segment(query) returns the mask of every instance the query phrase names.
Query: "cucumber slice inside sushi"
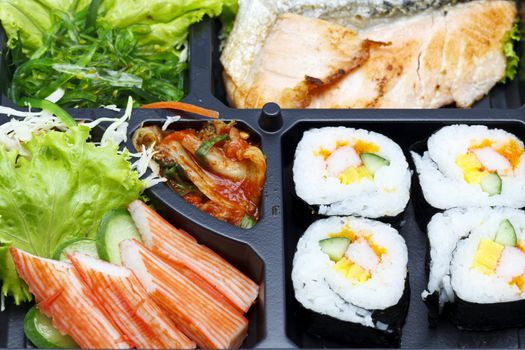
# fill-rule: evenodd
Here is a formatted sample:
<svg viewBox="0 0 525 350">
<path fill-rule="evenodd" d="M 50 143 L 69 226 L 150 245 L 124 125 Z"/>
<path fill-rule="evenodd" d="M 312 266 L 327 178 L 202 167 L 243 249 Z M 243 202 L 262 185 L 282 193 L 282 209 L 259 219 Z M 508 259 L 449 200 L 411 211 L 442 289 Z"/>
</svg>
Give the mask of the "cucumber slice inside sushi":
<svg viewBox="0 0 525 350">
<path fill-rule="evenodd" d="M 496 173 L 492 173 L 483 178 L 483 179 L 480 184 L 483 191 L 487 193 L 491 196 L 497 195 L 501 194 L 502 184 L 502 182 L 500 176 Z"/>
<path fill-rule="evenodd" d="M 381 168 L 385 166 L 389 166 L 390 162 L 387 160 L 375 154 L 371 153 L 361 153 L 360 157 L 364 165 L 368 172 L 373 175 Z"/>
<path fill-rule="evenodd" d="M 495 242 L 502 244 L 506 246 L 510 246 L 514 247 L 517 243 L 517 236 L 514 228 L 511 222 L 507 218 L 501 222 L 495 237 Z"/>
<path fill-rule="evenodd" d="M 79 252 L 94 257 L 98 257 L 97 249 L 95 240 L 87 239 L 76 239 L 64 243 L 57 247 L 53 256 L 53 260 L 67 261 L 68 259 L 66 254 L 69 254 Z"/>
<path fill-rule="evenodd" d="M 42 313 L 34 305 L 26 315 L 24 319 L 24 331 L 26 336 L 36 347 L 44 349 L 62 348 L 69 349 L 77 348 L 79 347 L 73 340 L 73 339 L 66 335 L 62 335 L 52 324 L 52 320 Z"/>
<path fill-rule="evenodd" d="M 122 208 L 117 210 L 112 210 L 105 214 L 98 229 L 96 243 L 98 255 L 101 259 L 117 265 L 121 265 L 120 249 L 119 245 L 121 241 L 134 238 L 141 242 L 141 239 L 133 220 L 128 212 Z"/>
<path fill-rule="evenodd" d="M 319 241 L 319 246 L 320 244 L 321 251 L 328 255 L 331 260 L 335 262 L 339 261 L 343 257 L 351 242 L 351 240 L 347 238 L 343 237 L 333 237 L 335 238 L 330 238 Z"/>
</svg>

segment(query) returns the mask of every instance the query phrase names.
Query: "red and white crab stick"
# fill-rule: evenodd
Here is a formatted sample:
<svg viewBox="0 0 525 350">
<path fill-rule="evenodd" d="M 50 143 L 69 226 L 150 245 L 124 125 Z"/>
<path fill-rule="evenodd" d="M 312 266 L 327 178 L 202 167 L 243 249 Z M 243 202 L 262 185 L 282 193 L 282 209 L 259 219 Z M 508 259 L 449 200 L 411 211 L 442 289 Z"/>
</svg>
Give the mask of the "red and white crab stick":
<svg viewBox="0 0 525 350">
<path fill-rule="evenodd" d="M 171 266 L 136 240 L 125 240 L 120 243 L 121 254 L 123 264 L 134 272 L 146 289 L 148 293 L 156 303 L 164 309 L 174 322 L 176 326 L 180 329 L 201 348 L 212 349 L 234 349 L 239 348 L 247 334 L 248 321 L 234 306 L 214 299 L 214 298 L 185 275 Z"/>
<path fill-rule="evenodd" d="M 19 275 L 27 284 L 31 293 L 35 296 L 38 309 L 53 320 L 53 325 L 62 333 L 68 335 L 82 348 L 117 349 L 131 348 L 132 345 L 114 322 L 111 317 L 101 306 L 91 291 L 81 280 L 71 264 L 38 257 L 13 247 L 9 249 Z"/>
<path fill-rule="evenodd" d="M 240 310 L 246 313 L 257 298 L 259 291 L 259 286 L 249 278 L 209 248 L 198 243 L 195 238 L 183 231 L 175 228 L 157 213 L 141 201 L 137 200 L 128 205 L 128 209 L 135 223 L 145 245 L 152 251 L 172 264 L 184 266 L 194 272 L 215 288 Z"/>
<path fill-rule="evenodd" d="M 127 268 L 111 264 L 86 255 L 76 253 L 68 257 L 86 285 L 91 289 L 101 305 L 109 312 L 116 323 L 129 338 L 135 347 L 139 349 L 193 349 L 197 346 L 179 330 L 162 310 L 150 297 L 135 275 Z"/>
</svg>

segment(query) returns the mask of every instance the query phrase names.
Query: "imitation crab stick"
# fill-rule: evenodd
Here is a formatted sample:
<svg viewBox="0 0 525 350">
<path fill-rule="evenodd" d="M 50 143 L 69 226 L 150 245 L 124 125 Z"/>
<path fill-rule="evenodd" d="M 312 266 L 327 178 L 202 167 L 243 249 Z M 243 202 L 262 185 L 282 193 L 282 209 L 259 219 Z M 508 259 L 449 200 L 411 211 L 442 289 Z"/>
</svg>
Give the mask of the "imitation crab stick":
<svg viewBox="0 0 525 350">
<path fill-rule="evenodd" d="M 177 326 L 201 348 L 212 349 L 227 349 L 238 348 L 247 334 L 248 321 L 235 307 L 217 301 L 186 276 L 175 269 L 136 240 L 124 240 L 120 244 L 122 259 L 124 265 L 134 271 L 154 301 L 165 310 Z"/>
<path fill-rule="evenodd" d="M 102 306 L 111 314 L 115 322 L 128 337 L 136 348 L 145 349 L 149 348 L 156 349 L 193 349 L 196 345 L 181 332 L 161 309 L 149 296 L 135 275 L 127 268 L 107 263 L 83 254 L 75 254 L 68 257 L 84 282 L 93 292 Z"/>
<path fill-rule="evenodd" d="M 85 286 L 71 264 L 38 257 L 12 247 L 10 251 L 19 275 L 28 285 L 31 292 L 35 297 L 39 310 L 52 319 L 55 327 L 63 334 L 67 334 L 82 348 L 132 348 L 131 344 L 121 332 L 108 313 L 100 307 L 92 292 Z"/>
<path fill-rule="evenodd" d="M 154 252 L 171 263 L 182 265 L 193 271 L 214 287 L 227 298 L 241 311 L 246 312 L 256 300 L 259 292 L 259 286 L 229 263 L 210 249 L 197 243 L 195 238 L 183 231 L 176 229 L 153 210 L 137 199 L 129 205 L 128 209 L 146 246 Z"/>
</svg>

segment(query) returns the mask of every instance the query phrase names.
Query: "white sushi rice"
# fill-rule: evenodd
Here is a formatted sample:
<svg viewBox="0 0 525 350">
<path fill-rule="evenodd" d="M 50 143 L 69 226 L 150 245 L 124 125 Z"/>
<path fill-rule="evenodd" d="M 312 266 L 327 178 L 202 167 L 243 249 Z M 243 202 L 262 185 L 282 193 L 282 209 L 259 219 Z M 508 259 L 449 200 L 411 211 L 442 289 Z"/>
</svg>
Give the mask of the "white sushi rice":
<svg viewBox="0 0 525 350">
<path fill-rule="evenodd" d="M 431 206 L 441 209 L 449 209 L 455 207 L 484 206 L 506 206 L 516 208 L 525 207 L 525 154 L 521 156 L 519 164 L 511 176 L 501 176 L 502 182 L 502 189 L 501 194 L 492 196 L 482 190 L 479 184 L 469 184 L 465 181 L 463 171 L 456 163 L 457 157 L 467 153 L 472 144 L 487 139 L 503 142 L 513 139 L 523 148 L 523 143 L 514 135 L 499 129 L 489 129 L 485 126 L 452 125 L 441 129 L 428 139 L 428 151 L 421 156 L 414 152 L 412 154 L 419 176 L 419 180 L 426 200 Z"/>
<path fill-rule="evenodd" d="M 503 220 L 508 219 L 512 224 L 516 232 L 518 240 L 525 240 L 525 212 L 516 209 L 497 207 L 499 208 L 456 208 L 434 215 L 428 226 L 428 234 L 430 246 L 430 271 L 427 289 L 422 295 L 424 300 L 430 294 L 438 292 L 441 306 L 447 302 L 453 302 L 456 295 L 463 300 L 478 303 L 494 303 L 519 300 L 525 298 L 525 294 L 520 292 L 516 286 L 509 284 L 510 278 L 501 276 L 497 273 L 492 275 L 486 275 L 472 267 L 475 255 L 481 239 L 494 239 L 500 224 Z"/>
<path fill-rule="evenodd" d="M 365 130 L 340 127 L 327 127 L 306 131 L 296 149 L 293 174 L 297 195 L 311 205 L 321 205 L 318 213 L 326 215 L 356 215 L 373 218 L 388 216 L 395 216 L 403 211 L 409 199 L 410 179 L 411 175 L 404 155 L 400 147 L 390 139 L 383 135 Z M 350 146 L 358 140 L 373 143 L 379 147 L 377 154 L 390 162 L 389 166 L 382 167 L 376 172 L 373 180 L 366 179 L 347 185 L 343 184 L 336 176 L 329 176 L 324 158 L 316 154 L 321 147 L 331 152 L 337 148 L 337 142 L 348 141 Z"/>
<path fill-rule="evenodd" d="M 381 310 L 397 304 L 403 294 L 407 269 L 407 250 L 404 240 L 392 226 L 375 221 L 352 217 L 333 217 L 317 221 L 308 228 L 298 243 L 293 263 L 292 278 L 296 299 L 306 308 L 318 313 L 327 315 L 341 320 L 360 324 L 370 327 L 381 327 L 382 325 L 374 323 L 371 316 L 373 310 Z M 386 249 L 379 264 L 368 281 L 360 283 L 348 279 L 334 269 L 335 262 L 331 261 L 328 255 L 321 251 L 319 241 L 328 237 L 329 233 L 336 233 L 341 231 L 345 225 L 349 225 L 352 231 L 369 233 L 374 243 Z"/>
</svg>

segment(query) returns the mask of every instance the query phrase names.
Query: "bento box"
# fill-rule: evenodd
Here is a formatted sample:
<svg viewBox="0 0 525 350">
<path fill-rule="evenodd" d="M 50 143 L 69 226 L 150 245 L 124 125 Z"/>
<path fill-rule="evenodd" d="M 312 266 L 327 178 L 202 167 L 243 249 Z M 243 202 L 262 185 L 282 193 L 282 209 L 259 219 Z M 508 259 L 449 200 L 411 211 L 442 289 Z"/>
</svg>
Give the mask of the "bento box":
<svg viewBox="0 0 525 350">
<path fill-rule="evenodd" d="M 519 77 L 511 83 L 498 85 L 471 109 L 446 108 L 431 110 L 313 110 L 281 109 L 274 104 L 268 104 L 262 109 L 235 109 L 228 107 L 222 80 L 222 69 L 219 60 L 219 22 L 207 19 L 191 28 L 189 74 L 187 95 L 183 101 L 219 111 L 223 120 L 236 120 L 238 128 L 248 133 L 260 146 L 267 158 L 267 171 L 261 206 L 261 219 L 253 228 L 245 230 L 218 220 L 192 206 L 162 183 L 152 187 L 147 193 L 160 214 L 174 225 L 191 233 L 202 243 L 214 250 L 261 286 L 259 300 L 248 312 L 249 330 L 242 348 L 339 348 L 352 347 L 347 342 L 312 336 L 308 331 L 310 321 L 295 298 L 291 275 L 294 255 L 299 239 L 310 224 L 323 216 L 317 214 L 296 195 L 292 170 L 295 150 L 305 131 L 310 129 L 331 126 L 341 126 L 371 130 L 389 137 L 401 147 L 408 160 L 413 146 L 427 139 L 440 128 L 453 124 L 484 125 L 505 130 L 525 141 L 525 77 Z M 413 163 L 409 165 L 413 175 L 410 201 L 402 214 L 386 221 L 398 230 L 407 243 L 410 296 L 408 312 L 401 339 L 401 348 L 502 348 L 521 347 L 525 340 L 525 330 L 516 328 L 487 332 L 461 331 L 443 317 L 434 328 L 429 328 L 427 309 L 420 296 L 427 284 L 426 259 L 428 244 L 425 229 L 428 218 L 424 215 L 418 216 L 422 196 Z M 0 312 L 0 348 L 31 348 L 31 343 L 24 337 L 23 320 L 28 307 L 16 307 L 8 301 L 5 312 Z M 134 110 L 130 121 L 128 140 L 141 125 L 161 125 L 169 114 L 166 110 Z M 5 55 L 0 58 L 0 89 L 2 106 L 14 106 L 5 95 L 9 79 Z M 109 112 L 85 109 L 68 109 L 77 120 L 93 120 Z M 182 112 L 182 119 L 169 127 L 175 130 L 202 125 L 203 121 L 195 120 Z M 94 130 L 95 139 L 103 133 L 103 127 Z M 5 41 L 5 35 L 0 31 L 0 40 Z M 127 145 L 131 150 L 132 144 L 129 140 Z"/>
</svg>

